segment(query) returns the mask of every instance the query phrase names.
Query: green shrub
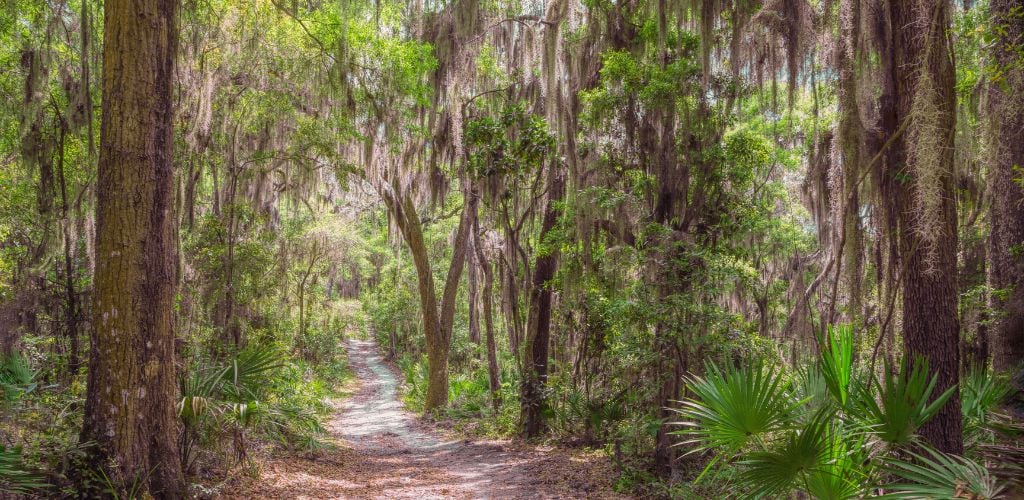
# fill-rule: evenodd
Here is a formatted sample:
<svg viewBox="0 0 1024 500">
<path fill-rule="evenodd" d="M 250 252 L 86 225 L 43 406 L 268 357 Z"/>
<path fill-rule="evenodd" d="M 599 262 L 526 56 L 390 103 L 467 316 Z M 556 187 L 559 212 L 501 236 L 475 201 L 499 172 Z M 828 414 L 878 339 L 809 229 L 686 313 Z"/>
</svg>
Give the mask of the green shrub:
<svg viewBox="0 0 1024 500">
<path fill-rule="evenodd" d="M 300 442 L 308 446 L 319 446 L 316 438 L 324 432 L 320 417 L 329 410 L 323 402 L 328 390 L 322 383 L 311 382 L 304 367 L 289 360 L 277 346 L 249 347 L 229 359 L 219 362 L 209 360 L 194 364 L 182 379 L 182 398 L 178 405 L 178 413 L 184 425 L 182 441 L 182 458 L 188 466 L 193 466 L 201 447 L 215 448 L 223 441 L 230 441 L 236 461 L 246 461 L 251 433 L 257 433 L 284 443 Z"/>
<path fill-rule="evenodd" d="M 714 470 L 732 470 L 737 473 L 725 476 L 735 489 L 750 497 L 789 497 L 798 491 L 815 498 L 837 499 L 858 498 L 879 487 L 891 492 L 889 496 L 901 498 L 993 498 L 1001 488 L 981 464 L 928 450 L 929 457 L 914 451 L 928 448 L 915 435 L 947 403 L 955 388 L 934 396 L 938 376 L 930 374 L 927 362 L 919 358 L 912 363 L 905 361 L 897 372 L 886 366 L 881 380 L 857 367 L 852 354 L 853 335 L 849 328 L 839 328 L 820 341 L 822 352 L 814 364 L 798 369 L 796 378 L 781 368 L 770 368 L 759 363 L 738 367 L 709 365 L 704 376 L 690 376 L 685 380 L 692 395 L 679 410 L 684 430 L 677 432 L 693 445 L 690 453 L 709 452 L 714 456 L 695 484 Z M 972 374 L 965 379 L 964 428 L 971 428 L 972 421 L 985 422 L 1006 392 L 987 375 Z M 890 485 L 893 475 L 904 482 Z"/>
</svg>

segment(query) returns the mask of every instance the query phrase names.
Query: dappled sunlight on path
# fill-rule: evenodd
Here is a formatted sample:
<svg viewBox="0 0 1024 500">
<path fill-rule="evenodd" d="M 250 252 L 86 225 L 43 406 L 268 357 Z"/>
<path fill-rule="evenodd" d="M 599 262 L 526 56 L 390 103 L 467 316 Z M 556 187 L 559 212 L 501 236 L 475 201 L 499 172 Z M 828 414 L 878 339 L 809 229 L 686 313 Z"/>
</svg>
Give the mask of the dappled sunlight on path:
<svg viewBox="0 0 1024 500">
<path fill-rule="evenodd" d="M 398 379 L 382 359 L 374 342 L 361 340 L 348 340 L 347 347 L 351 366 L 359 382 L 359 390 L 338 406 L 338 415 L 328 424 L 328 431 L 338 442 L 340 449 L 313 457 L 275 457 L 266 463 L 261 481 L 233 495 L 239 498 L 408 498 L 429 499 L 452 498 L 618 498 L 609 488 L 614 474 L 606 460 L 579 458 L 561 450 L 528 446 L 506 441 L 471 441 L 446 438 L 405 410 L 398 399 Z"/>
</svg>

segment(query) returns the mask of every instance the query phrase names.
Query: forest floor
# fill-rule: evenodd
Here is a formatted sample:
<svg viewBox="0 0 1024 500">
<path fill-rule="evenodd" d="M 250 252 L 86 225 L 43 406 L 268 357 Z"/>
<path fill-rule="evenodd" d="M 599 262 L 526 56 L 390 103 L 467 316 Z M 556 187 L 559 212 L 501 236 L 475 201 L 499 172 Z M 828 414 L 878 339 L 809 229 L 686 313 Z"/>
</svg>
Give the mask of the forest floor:
<svg viewBox="0 0 1024 500">
<path fill-rule="evenodd" d="M 336 498 L 490 498 L 513 499 L 556 498 L 627 498 L 613 491 L 612 483 L 616 475 L 610 461 L 599 453 L 499 440 L 477 441 L 458 438 L 419 419 L 404 409 L 397 395 L 398 382 L 394 370 L 382 360 L 377 345 L 371 341 L 354 339 L 347 342 L 350 365 L 358 380 L 358 388 L 348 399 L 335 403 L 337 411 L 327 426 L 334 448 L 315 454 L 276 454 L 265 458 L 260 479 L 241 484 L 226 496 L 230 498 L 287 498 L 291 499 Z"/>
</svg>

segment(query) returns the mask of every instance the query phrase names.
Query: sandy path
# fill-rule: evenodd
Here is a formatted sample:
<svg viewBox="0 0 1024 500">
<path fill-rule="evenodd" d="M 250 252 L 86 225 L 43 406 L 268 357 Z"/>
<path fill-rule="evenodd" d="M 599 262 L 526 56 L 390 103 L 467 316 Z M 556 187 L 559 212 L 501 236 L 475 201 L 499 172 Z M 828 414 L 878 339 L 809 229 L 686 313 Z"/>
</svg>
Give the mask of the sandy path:
<svg viewBox="0 0 1024 500">
<path fill-rule="evenodd" d="M 610 489 L 611 469 L 606 460 L 593 456 L 579 457 L 560 450 L 526 446 L 504 441 L 475 442 L 446 439 L 404 410 L 398 399 L 396 376 L 383 361 L 375 344 L 369 341 L 349 340 L 348 345 L 350 364 L 359 380 L 359 390 L 339 407 L 339 412 L 327 428 L 340 446 L 340 450 L 316 458 L 282 457 L 269 460 L 259 482 L 234 494 L 239 497 L 288 498 L 304 499 L 311 498 L 491 498 L 512 499 L 555 498 L 618 498 Z"/>
</svg>

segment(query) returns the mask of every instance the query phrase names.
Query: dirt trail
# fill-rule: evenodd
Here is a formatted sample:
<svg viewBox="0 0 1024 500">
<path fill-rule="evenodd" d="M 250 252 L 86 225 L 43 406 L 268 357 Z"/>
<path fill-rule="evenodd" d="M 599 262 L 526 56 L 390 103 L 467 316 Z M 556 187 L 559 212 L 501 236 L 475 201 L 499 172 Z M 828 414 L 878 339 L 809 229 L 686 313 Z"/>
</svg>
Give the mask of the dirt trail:
<svg viewBox="0 0 1024 500">
<path fill-rule="evenodd" d="M 624 498 L 611 492 L 610 482 L 614 475 L 606 459 L 592 455 L 584 456 L 556 449 L 528 446 L 506 441 L 472 441 L 446 438 L 404 410 L 397 398 L 397 377 L 381 358 L 376 343 L 351 339 L 347 344 L 351 366 L 360 382 L 358 391 L 338 407 L 338 413 L 327 428 L 339 445 L 339 450 L 314 457 L 278 457 L 267 460 L 260 480 L 234 495 L 249 498 L 416 498 L 420 499 L 467 498 L 532 499 L 537 498 Z"/>
</svg>

